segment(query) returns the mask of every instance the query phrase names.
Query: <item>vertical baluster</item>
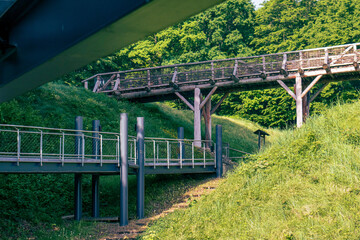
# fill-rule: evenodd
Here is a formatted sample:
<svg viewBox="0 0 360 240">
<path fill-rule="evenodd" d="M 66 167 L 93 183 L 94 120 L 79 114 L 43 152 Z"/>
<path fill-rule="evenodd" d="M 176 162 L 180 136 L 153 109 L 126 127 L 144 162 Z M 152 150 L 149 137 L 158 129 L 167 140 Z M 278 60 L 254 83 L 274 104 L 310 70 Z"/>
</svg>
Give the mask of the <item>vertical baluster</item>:
<svg viewBox="0 0 360 240">
<path fill-rule="evenodd" d="M 214 80 L 215 78 L 214 64 L 214 62 L 211 62 L 211 79 Z"/>
<path fill-rule="evenodd" d="M 194 156 L 195 158 L 194 153 L 194 142 L 192 142 L 192 164 L 194 168 Z"/>
<path fill-rule="evenodd" d="M 159 144 L 157 144 L 157 158 L 156 159 L 158 163 L 159 161 Z"/>
<path fill-rule="evenodd" d="M 43 166 L 43 132 L 41 129 L 40 134 L 40 166 Z"/>
<path fill-rule="evenodd" d="M 155 163 L 156 165 L 156 143 L 154 139 L 153 142 L 153 161 L 154 167 L 153 165 L 154 169 L 156 168 Z"/>
<path fill-rule="evenodd" d="M 151 81 L 150 70 L 147 70 L 147 84 L 150 89 Z"/>
<path fill-rule="evenodd" d="M 204 168 L 206 164 L 206 153 L 205 148 L 205 144 L 204 142 L 203 149 L 203 154 Z"/>
<path fill-rule="evenodd" d="M 133 143 L 130 142 L 130 158 L 132 161 L 133 157 L 133 151 L 132 153 L 133 149 Z"/>
<path fill-rule="evenodd" d="M 103 158 L 103 139 L 101 134 L 99 134 L 100 138 L 100 165 L 102 168 Z"/>
<path fill-rule="evenodd" d="M 214 143 L 215 155 L 216 156 L 217 156 L 217 148 L 216 143 Z M 216 170 L 216 158 L 215 156 L 214 158 L 214 166 Z"/>
<path fill-rule="evenodd" d="M 137 163 L 137 146 L 136 139 L 134 139 L 134 156 L 135 160 L 134 158 L 135 166 Z"/>
<path fill-rule="evenodd" d="M 183 158 L 183 154 L 181 150 L 182 148 L 182 141 L 180 141 L 180 168 L 182 168 L 183 162 L 182 164 Z"/>
<path fill-rule="evenodd" d="M 357 63 L 358 62 L 357 51 L 357 45 L 355 44 L 353 45 L 354 57 L 354 62 Z"/>
<path fill-rule="evenodd" d="M 19 166 L 20 159 L 21 145 L 21 137 L 19 129 L 17 129 L 17 166 Z"/>
<path fill-rule="evenodd" d="M 65 156 L 65 152 L 64 154 L 65 148 L 64 149 L 65 142 L 65 134 L 66 133 L 62 132 L 62 166 L 64 166 Z"/>
<path fill-rule="evenodd" d="M 169 141 L 166 141 L 167 145 L 167 166 L 168 170 L 170 166 L 170 152 L 169 145 Z"/>
<path fill-rule="evenodd" d="M 82 145 L 81 143 L 82 147 L 81 158 L 82 156 L 81 161 L 83 167 L 84 165 L 84 159 L 85 155 L 84 157 L 85 153 L 85 137 L 83 132 L 82 134 Z"/>
<path fill-rule="evenodd" d="M 61 162 L 62 150 L 62 138 L 60 135 L 59 142 L 59 159 Z"/>
<path fill-rule="evenodd" d="M 117 150 L 116 155 L 118 156 L 116 156 L 118 164 L 118 167 L 120 167 L 120 136 L 117 136 Z"/>
</svg>

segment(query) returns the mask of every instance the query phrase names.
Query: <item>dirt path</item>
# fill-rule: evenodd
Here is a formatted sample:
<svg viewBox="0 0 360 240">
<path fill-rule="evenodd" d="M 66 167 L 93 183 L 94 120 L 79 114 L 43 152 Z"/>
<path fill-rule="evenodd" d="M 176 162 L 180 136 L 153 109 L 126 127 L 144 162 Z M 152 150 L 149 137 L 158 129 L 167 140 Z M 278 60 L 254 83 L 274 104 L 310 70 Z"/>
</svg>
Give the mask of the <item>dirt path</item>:
<svg viewBox="0 0 360 240">
<path fill-rule="evenodd" d="M 199 200 L 200 196 L 206 195 L 210 193 L 217 188 L 217 187 L 224 179 L 211 179 L 186 192 L 182 197 L 178 199 L 178 202 L 168 209 L 164 211 L 159 214 L 144 219 L 138 220 L 133 220 L 129 221 L 129 225 L 124 227 L 120 227 L 118 223 L 98 223 L 97 230 L 103 237 L 99 239 L 101 240 L 130 239 L 135 239 L 141 234 L 145 231 L 149 223 L 167 215 L 169 213 L 173 212 L 178 209 L 187 208 L 191 202 Z"/>
</svg>

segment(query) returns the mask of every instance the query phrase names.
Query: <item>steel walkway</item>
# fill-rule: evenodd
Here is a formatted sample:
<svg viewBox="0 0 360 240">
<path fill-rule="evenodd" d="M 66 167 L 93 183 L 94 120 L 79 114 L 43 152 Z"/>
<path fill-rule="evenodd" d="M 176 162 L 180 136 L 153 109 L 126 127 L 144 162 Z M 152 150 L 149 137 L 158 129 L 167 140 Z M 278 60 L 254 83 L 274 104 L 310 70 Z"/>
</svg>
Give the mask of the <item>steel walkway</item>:
<svg viewBox="0 0 360 240">
<path fill-rule="evenodd" d="M 222 160 L 223 156 L 222 131 L 221 126 L 216 125 L 216 141 L 198 141 L 181 137 L 177 139 L 165 138 L 151 138 L 144 136 L 144 117 L 137 118 L 137 137 L 128 135 L 128 117 L 125 112 L 120 119 L 120 129 L 118 133 L 100 131 L 100 121 L 94 119 L 92 131 L 83 130 L 83 117 L 77 117 L 75 121 L 75 129 L 65 129 L 27 126 L 0 124 L 0 173 L 10 174 L 31 173 L 35 174 L 52 173 L 62 174 L 67 173 L 74 174 L 74 196 L 75 200 L 74 213 L 75 220 L 80 220 L 82 216 L 82 174 L 92 174 L 92 193 L 93 199 L 92 217 L 99 218 L 99 183 L 100 175 L 120 174 L 120 225 L 128 225 L 128 174 L 136 174 L 137 182 L 137 217 L 140 219 L 144 217 L 145 174 L 175 174 L 216 173 L 217 178 L 222 176 Z M 229 155 L 230 148 L 227 144 L 224 150 L 225 154 Z M 184 136 L 184 129 L 180 128 L 180 136 Z M 237 154 L 244 153 L 238 150 Z"/>
</svg>

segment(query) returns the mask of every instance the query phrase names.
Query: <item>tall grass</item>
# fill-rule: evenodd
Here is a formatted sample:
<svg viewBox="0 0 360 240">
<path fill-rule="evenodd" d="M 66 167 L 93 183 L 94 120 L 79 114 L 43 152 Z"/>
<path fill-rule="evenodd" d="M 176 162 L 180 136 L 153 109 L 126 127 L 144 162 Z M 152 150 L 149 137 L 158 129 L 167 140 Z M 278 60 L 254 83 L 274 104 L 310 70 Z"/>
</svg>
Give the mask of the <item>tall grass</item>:
<svg viewBox="0 0 360 240">
<path fill-rule="evenodd" d="M 350 105 L 336 106 L 320 116 L 314 117 L 307 122 L 301 129 L 289 130 L 283 133 L 273 145 L 237 168 L 212 195 L 207 196 L 186 210 L 180 210 L 157 221 L 148 229 L 142 239 L 360 239 L 360 233 L 360 123 L 360 102 Z"/>
</svg>

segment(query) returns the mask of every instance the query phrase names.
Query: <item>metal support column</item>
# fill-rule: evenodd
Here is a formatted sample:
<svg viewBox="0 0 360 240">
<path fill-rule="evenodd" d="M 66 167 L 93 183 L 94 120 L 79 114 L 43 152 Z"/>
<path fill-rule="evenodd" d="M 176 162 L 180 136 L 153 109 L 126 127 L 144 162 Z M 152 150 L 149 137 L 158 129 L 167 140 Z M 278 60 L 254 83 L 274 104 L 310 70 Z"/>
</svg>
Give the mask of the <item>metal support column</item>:
<svg viewBox="0 0 360 240">
<path fill-rule="evenodd" d="M 120 115 L 120 145 L 121 163 L 120 176 L 121 180 L 120 185 L 120 226 L 124 226 L 128 225 L 128 116 L 125 112 Z"/>
<path fill-rule="evenodd" d="M 75 179 L 74 184 L 75 182 L 74 200 L 75 207 L 74 212 L 74 218 L 76 221 L 80 221 L 82 217 L 82 174 L 75 174 Z"/>
<path fill-rule="evenodd" d="M 216 125 L 216 174 L 217 178 L 223 177 L 222 176 L 222 126 L 220 125 Z"/>
<path fill-rule="evenodd" d="M 92 217 L 97 218 L 101 217 L 100 216 L 99 209 L 100 206 L 99 201 L 99 184 L 100 176 L 96 174 L 93 174 L 92 177 Z"/>
<path fill-rule="evenodd" d="M 201 99 L 200 95 L 201 93 L 199 88 L 195 88 L 194 93 L 194 141 L 195 139 L 194 145 L 198 147 L 201 147 L 201 118 L 200 103 L 200 99 Z"/>
<path fill-rule="evenodd" d="M 181 145 L 179 142 L 179 152 L 178 156 L 179 160 L 181 155 L 183 160 L 184 158 L 185 160 L 185 145 L 183 141 L 181 141 Z M 184 139 L 184 127 L 178 127 L 178 139 Z"/>
<path fill-rule="evenodd" d="M 100 216 L 99 211 L 99 205 L 100 207 L 99 200 L 99 184 L 100 176 L 93 173 L 92 178 L 92 217 L 97 218 Z M 93 136 L 92 149 L 92 153 L 95 157 L 93 158 L 97 159 L 99 158 L 100 150 L 99 132 L 100 130 L 100 121 L 98 120 L 93 120 L 92 123 Z"/>
<path fill-rule="evenodd" d="M 82 175 L 80 174 L 75 174 L 74 187 L 74 218 L 76 221 L 80 221 L 82 217 Z M 75 154 L 79 156 L 81 156 L 83 151 L 82 144 L 82 139 L 81 132 L 79 131 L 76 136 L 75 139 Z M 83 119 L 80 115 L 75 118 L 75 130 L 79 130 L 83 130 Z"/>
<path fill-rule="evenodd" d="M 300 74 L 297 74 L 296 77 L 296 86 L 295 84 L 296 92 L 296 114 L 297 126 L 299 129 L 302 125 L 303 123 L 303 103 L 301 95 L 302 95 L 302 80 Z"/>
<path fill-rule="evenodd" d="M 144 167 L 144 147 L 145 149 L 144 142 L 144 118 L 142 117 L 138 117 L 137 120 L 137 156 L 138 160 L 137 160 L 139 167 L 138 166 L 137 177 L 137 218 L 140 219 L 144 218 L 144 202 L 145 188 Z"/>
</svg>

